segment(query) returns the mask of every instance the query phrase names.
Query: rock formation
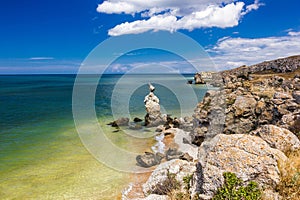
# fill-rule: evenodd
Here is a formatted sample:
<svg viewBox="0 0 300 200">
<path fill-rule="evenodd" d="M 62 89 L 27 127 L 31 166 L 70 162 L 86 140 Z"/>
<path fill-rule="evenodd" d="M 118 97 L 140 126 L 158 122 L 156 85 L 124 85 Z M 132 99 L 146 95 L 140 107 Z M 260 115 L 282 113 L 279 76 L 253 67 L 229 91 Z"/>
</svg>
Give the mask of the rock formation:
<svg viewBox="0 0 300 200">
<path fill-rule="evenodd" d="M 205 82 L 201 75 L 201 73 L 196 73 L 194 77 L 194 80 L 195 84 L 205 84 Z"/>
<path fill-rule="evenodd" d="M 172 173 L 178 182 L 182 183 L 183 176 L 192 175 L 190 193 L 192 197 L 196 195 L 202 199 L 211 199 L 218 189 L 224 182 L 223 172 L 233 172 L 246 183 L 253 181 L 257 182 L 264 190 L 265 195 L 275 199 L 281 199 L 276 190 L 276 186 L 280 181 L 280 173 L 278 164 L 287 160 L 287 153 L 300 150 L 300 99 L 300 80 L 299 76 L 300 56 L 293 57 L 270 61 L 248 67 L 244 66 L 236 69 L 214 74 L 217 78 L 212 78 L 221 82 L 212 83 L 221 89 L 208 91 L 202 101 L 197 105 L 192 118 L 181 119 L 173 119 L 169 117 L 165 125 L 159 129 L 162 134 L 173 130 L 174 139 L 179 145 L 178 149 L 169 149 L 164 156 L 173 159 L 159 165 L 151 175 L 147 182 L 143 186 L 143 190 L 146 196 L 150 194 L 165 194 L 160 192 L 168 178 L 168 174 Z M 152 98 L 145 97 L 145 103 L 154 104 Z M 187 131 L 174 131 L 174 125 Z M 199 147 L 195 152 L 195 144 Z"/>
<path fill-rule="evenodd" d="M 160 110 L 159 98 L 154 94 L 155 87 L 151 84 L 149 82 L 149 87 L 150 93 L 146 96 L 144 101 L 147 113 L 145 117 L 145 125 L 149 127 L 154 126 L 158 126 L 158 125 L 163 123 L 163 118 L 161 113 Z"/>
<path fill-rule="evenodd" d="M 139 166 L 147 168 L 150 167 L 160 164 L 161 161 L 164 157 L 165 156 L 160 153 L 156 153 L 156 154 L 149 152 L 144 152 L 146 153 L 142 155 L 138 155 L 136 158 L 137 163 Z"/>
<path fill-rule="evenodd" d="M 179 160 L 175 159 L 177 160 L 173 160 L 163 163 L 156 168 L 152 173 L 148 180 L 143 186 L 144 195 L 145 194 L 164 194 L 164 188 L 168 187 L 165 183 L 168 178 L 169 174 L 174 175 L 174 177 L 179 183 L 182 182 L 184 177 L 191 175 L 196 171 L 196 167 L 193 163 L 183 160 Z M 181 185 L 183 191 L 185 185 Z"/>
<path fill-rule="evenodd" d="M 195 192 L 203 193 L 202 195 L 211 197 L 223 183 L 223 172 L 231 172 L 236 173 L 239 178 L 246 182 L 253 180 L 269 188 L 275 189 L 276 184 L 278 184 L 280 180 L 278 165 L 278 161 L 284 161 L 287 159 L 283 152 L 279 150 L 271 148 L 264 140 L 258 137 L 244 134 L 235 134 L 231 135 L 219 134 L 209 141 L 202 144 L 200 148 L 200 162 L 202 169 L 203 177 L 194 177 L 196 183 L 193 187 L 197 188 Z"/>
<path fill-rule="evenodd" d="M 106 125 L 111 125 L 112 127 L 127 126 L 128 126 L 129 122 L 129 118 L 125 118 L 123 117 L 121 118 L 120 118 L 112 122 L 111 122 L 108 124 Z"/>
</svg>

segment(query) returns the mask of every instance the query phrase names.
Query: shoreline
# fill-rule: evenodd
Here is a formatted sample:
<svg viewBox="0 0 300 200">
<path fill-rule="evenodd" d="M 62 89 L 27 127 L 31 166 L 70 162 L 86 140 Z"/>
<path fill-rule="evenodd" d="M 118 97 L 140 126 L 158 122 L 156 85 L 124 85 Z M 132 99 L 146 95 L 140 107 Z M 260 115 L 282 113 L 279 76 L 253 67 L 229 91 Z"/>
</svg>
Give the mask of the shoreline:
<svg viewBox="0 0 300 200">
<path fill-rule="evenodd" d="M 177 143 L 176 149 L 182 151 L 186 150 L 189 154 L 193 154 L 192 143 L 197 143 L 195 158 L 192 162 L 184 161 L 179 157 L 175 157 L 171 160 L 159 163 L 146 182 L 142 185 L 144 194 L 148 197 L 139 199 L 170 199 L 170 195 L 180 194 L 187 197 L 187 199 L 193 198 L 207 200 L 214 197 L 224 183 L 226 173 L 231 173 L 241 181 L 243 185 L 255 183 L 256 190 L 263 199 L 281 199 L 297 193 L 297 185 L 292 189 L 296 192 L 292 194 L 286 186 L 285 176 L 291 177 L 281 165 L 293 165 L 296 159 L 300 159 L 300 135 L 296 133 L 300 131 L 300 78 L 299 74 L 300 66 L 300 56 L 265 62 L 249 67 L 243 66 L 237 69 L 221 72 L 217 75 L 222 76 L 222 81 L 215 84 L 221 85 L 220 90 L 207 92 L 204 98 L 197 106 L 193 115 L 193 128 L 191 133 L 187 133 L 179 129 L 175 130 L 171 127 L 164 141 L 169 145 Z M 171 180 L 180 184 L 180 188 L 171 188 L 166 183 Z M 264 70 L 270 70 L 270 65 L 275 72 L 266 74 Z M 277 185 L 281 185 L 281 190 L 276 190 Z M 168 173 L 171 173 L 174 179 L 170 179 Z M 291 67 L 286 63 L 292 62 Z M 124 196 L 124 200 L 129 199 Z M 274 109 L 278 111 L 273 113 Z"/>
</svg>

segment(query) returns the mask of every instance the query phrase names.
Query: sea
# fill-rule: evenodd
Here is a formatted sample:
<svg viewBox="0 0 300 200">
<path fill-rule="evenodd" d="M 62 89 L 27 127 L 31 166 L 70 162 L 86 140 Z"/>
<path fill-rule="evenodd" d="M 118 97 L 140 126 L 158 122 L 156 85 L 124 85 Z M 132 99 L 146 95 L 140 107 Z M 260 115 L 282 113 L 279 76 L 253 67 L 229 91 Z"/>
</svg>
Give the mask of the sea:
<svg viewBox="0 0 300 200">
<path fill-rule="evenodd" d="M 209 86 L 205 85 L 188 85 L 186 80 L 192 80 L 194 75 L 184 75 L 180 76 L 169 74 L 160 75 L 154 74 L 136 74 L 128 76 L 107 74 L 108 75 L 87 75 L 81 76 L 81 80 L 76 82 L 76 75 L 0 75 L 0 199 L 102 199 L 121 199 L 122 190 L 130 183 L 131 173 L 113 168 L 95 157 L 84 144 L 74 121 L 74 91 L 74 84 L 82 84 L 86 88 L 92 87 L 96 88 L 92 101 L 93 106 L 98 122 L 108 139 L 116 146 L 139 153 L 149 150 L 155 143 L 154 137 L 146 138 L 134 138 L 106 124 L 121 116 L 129 116 L 131 120 L 135 117 L 143 118 L 145 114 L 144 98 L 149 92 L 147 83 L 151 82 L 156 88 L 155 93 L 160 100 L 162 113 L 169 114 L 174 117 L 182 117 L 191 115 L 198 101 L 202 99 Z M 134 130 L 137 136 L 140 130 Z M 85 119 L 88 127 L 89 119 Z M 85 107 L 78 107 L 84 111 Z M 132 159 L 129 163 L 136 163 Z M 149 128 L 149 133 L 154 130 Z"/>
</svg>

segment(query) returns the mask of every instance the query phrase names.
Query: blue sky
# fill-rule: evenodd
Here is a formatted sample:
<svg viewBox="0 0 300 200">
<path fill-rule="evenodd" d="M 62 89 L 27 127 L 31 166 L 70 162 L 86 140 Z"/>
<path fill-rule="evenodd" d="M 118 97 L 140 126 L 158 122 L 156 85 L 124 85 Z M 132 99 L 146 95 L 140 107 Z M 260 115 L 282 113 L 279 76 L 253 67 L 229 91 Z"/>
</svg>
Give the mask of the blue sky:
<svg viewBox="0 0 300 200">
<path fill-rule="evenodd" d="M 174 0 L 139 1 L 135 0 L 109 0 L 105 1 L 87 0 L 29 0 L 25 1 L 15 0 L 1 1 L 0 8 L 0 74 L 47 73 L 76 73 L 80 65 L 91 50 L 107 38 L 130 34 L 140 34 L 144 31 L 156 31 L 160 30 L 183 33 L 192 38 L 205 48 L 217 66 L 223 69 L 235 67 L 244 64 L 252 64 L 262 61 L 291 55 L 300 54 L 300 2 L 296 0 L 214 0 L 188 0 L 184 1 Z M 135 65 L 142 62 L 153 62 L 153 56 L 138 57 L 129 59 L 125 57 L 118 60 L 118 65 L 134 63 Z M 175 57 L 153 51 L 157 62 L 170 62 Z"/>
</svg>

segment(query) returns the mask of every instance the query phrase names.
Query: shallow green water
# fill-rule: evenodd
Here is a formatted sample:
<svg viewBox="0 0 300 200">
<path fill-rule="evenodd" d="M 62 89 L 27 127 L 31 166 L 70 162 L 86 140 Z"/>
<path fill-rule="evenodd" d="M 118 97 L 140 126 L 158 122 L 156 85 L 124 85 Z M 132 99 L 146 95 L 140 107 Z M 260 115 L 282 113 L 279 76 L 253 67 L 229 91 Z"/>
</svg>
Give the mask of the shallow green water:
<svg viewBox="0 0 300 200">
<path fill-rule="evenodd" d="M 74 125 L 72 110 L 72 92 L 75 76 L 69 75 L 44 75 L 42 76 L 0 76 L 0 186 L 0 199 L 115 199 L 119 197 L 123 188 L 128 184 L 130 174 L 122 173 L 109 168 L 97 161 L 85 148 L 81 142 Z M 150 147 L 153 143 L 153 139 L 142 140 L 134 139 L 120 132 L 114 133 L 113 129 L 104 125 L 112 119 L 110 107 L 112 92 L 120 76 L 110 75 L 102 78 L 96 94 L 95 108 L 100 123 L 107 133 L 107 137 L 115 144 L 124 148 L 128 147 L 135 152 L 142 152 Z M 149 92 L 146 85 L 135 90 L 130 98 L 129 107 L 132 117 L 137 116 L 142 117 L 144 113 L 144 96 Z M 162 106 L 168 113 L 179 115 L 179 104 L 174 95 L 165 87 L 157 85 L 157 94 L 161 100 Z M 207 88 L 193 86 L 200 100 Z M 179 87 L 186 87 L 186 83 L 169 77 L 167 78 Z M 87 85 L 95 77 L 87 76 Z M 166 79 L 166 77 L 157 76 L 156 79 Z M 192 109 L 196 105 L 190 105 Z M 181 94 L 184 95 L 184 89 Z"/>
</svg>

